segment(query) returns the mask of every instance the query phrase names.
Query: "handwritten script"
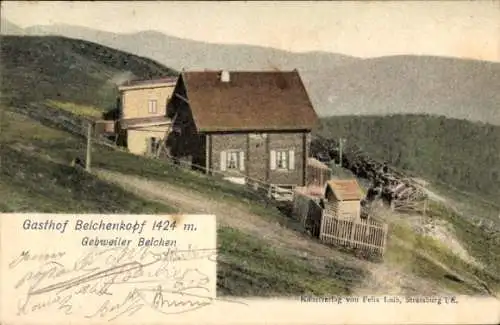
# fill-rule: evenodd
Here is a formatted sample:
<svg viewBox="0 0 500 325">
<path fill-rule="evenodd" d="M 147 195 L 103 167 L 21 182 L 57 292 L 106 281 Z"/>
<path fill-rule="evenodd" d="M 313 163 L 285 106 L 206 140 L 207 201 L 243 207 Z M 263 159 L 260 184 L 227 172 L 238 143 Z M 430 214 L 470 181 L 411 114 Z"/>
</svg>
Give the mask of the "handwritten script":
<svg viewBox="0 0 500 325">
<path fill-rule="evenodd" d="M 32 245 L 15 245 L 2 263 L 3 283 L 7 283 L 7 294 L 2 293 L 2 306 L 8 306 L 11 317 L 38 317 L 53 315 L 67 319 L 86 319 L 98 322 L 118 320 L 140 314 L 164 319 L 165 315 L 176 315 L 195 311 L 212 305 L 216 300 L 216 269 L 217 253 L 215 247 L 215 218 L 213 218 L 213 233 L 192 234 L 194 227 L 186 227 L 188 234 L 170 234 L 166 238 L 172 243 L 174 238 L 179 245 L 167 247 L 155 247 L 134 245 L 105 247 L 82 247 L 77 240 L 68 246 L 45 239 L 49 235 L 43 235 Z M 160 237 L 157 233 L 146 234 L 148 223 L 144 222 L 145 236 Z M 196 222 L 196 229 L 207 228 L 206 224 Z M 27 238 L 21 233 L 22 240 L 26 243 L 37 238 Z M 72 240 L 76 235 L 67 236 L 64 241 Z M 198 241 L 192 240 L 195 236 L 204 238 Z M 23 249 L 19 247 L 31 247 Z"/>
<path fill-rule="evenodd" d="M 40 259 L 35 267 L 23 270 L 14 282 L 14 288 L 26 293 L 18 300 L 17 315 L 24 315 L 48 308 L 58 310 L 68 315 L 77 312 L 88 318 L 100 317 L 112 320 L 125 315 L 131 316 L 146 307 L 163 314 L 177 314 L 199 309 L 213 303 L 215 296 L 211 289 L 211 281 L 216 281 L 198 268 L 183 263 L 194 259 L 215 262 L 216 249 L 190 249 L 186 250 L 170 249 L 160 253 L 144 248 L 111 248 L 104 250 L 91 250 L 70 263 L 63 263 L 57 259 Z M 14 270 L 22 265 L 19 257 L 9 263 L 10 268 Z M 86 300 L 100 301 L 97 308 L 90 308 Z M 66 255 L 63 251 L 52 255 L 56 257 Z M 35 255 L 28 251 L 24 255 Z M 116 296 L 125 297 L 117 301 Z M 123 290 L 128 292 L 123 296 Z"/>
</svg>

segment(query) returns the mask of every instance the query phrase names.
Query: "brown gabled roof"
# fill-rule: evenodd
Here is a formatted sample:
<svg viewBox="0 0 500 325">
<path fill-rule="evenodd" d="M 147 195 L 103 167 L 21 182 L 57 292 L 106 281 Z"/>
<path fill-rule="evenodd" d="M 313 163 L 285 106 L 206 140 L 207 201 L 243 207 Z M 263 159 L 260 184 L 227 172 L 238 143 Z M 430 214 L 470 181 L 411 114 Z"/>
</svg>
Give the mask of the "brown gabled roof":
<svg viewBox="0 0 500 325">
<path fill-rule="evenodd" d="M 186 87 L 187 97 L 197 129 L 202 132 L 227 131 L 274 130 L 311 130 L 317 121 L 317 116 L 298 72 L 297 70 L 285 72 L 271 71 L 253 72 L 243 71 L 229 72 L 230 82 L 222 82 L 220 77 L 221 71 L 182 72 L 181 77 Z"/>
<path fill-rule="evenodd" d="M 165 116 L 155 116 L 151 117 L 147 117 L 135 118 L 124 119 L 120 120 L 120 124 L 121 128 L 125 129 L 139 126 L 143 125 L 160 124 L 164 124 L 172 122 L 170 121 L 172 120 Z"/>
<path fill-rule="evenodd" d="M 362 200 L 364 196 L 363 192 L 356 180 L 352 179 L 353 180 L 329 180 L 326 186 L 331 189 L 335 196 L 339 201 Z"/>
</svg>

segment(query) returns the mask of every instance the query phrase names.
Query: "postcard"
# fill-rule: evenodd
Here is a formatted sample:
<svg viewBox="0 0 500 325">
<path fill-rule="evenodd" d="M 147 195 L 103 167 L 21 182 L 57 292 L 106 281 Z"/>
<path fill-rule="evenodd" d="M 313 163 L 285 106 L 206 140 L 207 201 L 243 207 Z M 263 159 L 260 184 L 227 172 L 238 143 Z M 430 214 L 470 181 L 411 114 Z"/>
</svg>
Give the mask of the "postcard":
<svg viewBox="0 0 500 325">
<path fill-rule="evenodd" d="M 273 1 L 39 1 L 5 1 L 1 5 L 0 66 L 0 324 L 426 324 L 498 324 L 500 320 L 500 78 L 500 2 L 496 1 Z"/>
</svg>

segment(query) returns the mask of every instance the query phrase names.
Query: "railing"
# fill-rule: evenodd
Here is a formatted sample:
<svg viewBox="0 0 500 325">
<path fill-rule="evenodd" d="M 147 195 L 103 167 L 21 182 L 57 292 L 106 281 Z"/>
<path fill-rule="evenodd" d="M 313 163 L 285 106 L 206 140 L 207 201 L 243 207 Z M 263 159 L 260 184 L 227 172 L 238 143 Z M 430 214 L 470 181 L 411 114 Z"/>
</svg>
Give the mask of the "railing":
<svg viewBox="0 0 500 325">
<path fill-rule="evenodd" d="M 190 162 L 181 159 L 175 158 L 164 151 L 162 158 L 166 158 L 169 162 L 190 170 L 194 169 L 230 182 L 229 178 L 241 178 L 245 180 L 245 185 L 253 190 L 260 195 L 278 201 L 292 201 L 293 197 L 293 185 L 288 185 L 272 184 L 249 176 L 237 170 L 232 171 L 230 175 L 227 173 Z M 157 159 L 161 157 L 153 157 Z"/>
<path fill-rule="evenodd" d="M 63 111 L 64 110 L 55 109 L 43 103 L 31 103 L 28 105 L 24 104 L 14 103 L 17 108 L 17 112 L 28 116 L 36 120 L 59 128 L 74 135 L 85 138 L 87 137 L 88 124 L 94 124 L 94 120 L 83 117 L 77 116 L 71 113 Z M 125 149 L 116 145 L 116 143 L 102 136 L 97 135 L 94 133 L 92 140 L 96 143 L 116 150 L 125 151 Z"/>
<path fill-rule="evenodd" d="M 279 201 L 292 201 L 293 199 L 293 191 L 294 190 L 283 187 L 278 186 L 280 185 L 273 185 L 269 184 L 270 190 L 270 196 L 276 200 Z"/>
</svg>

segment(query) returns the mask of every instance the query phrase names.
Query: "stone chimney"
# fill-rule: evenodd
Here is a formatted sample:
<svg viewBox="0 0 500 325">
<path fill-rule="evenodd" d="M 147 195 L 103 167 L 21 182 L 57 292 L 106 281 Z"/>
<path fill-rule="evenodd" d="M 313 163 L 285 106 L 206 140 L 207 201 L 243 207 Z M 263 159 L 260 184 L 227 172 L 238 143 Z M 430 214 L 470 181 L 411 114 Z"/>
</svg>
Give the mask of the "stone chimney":
<svg viewBox="0 0 500 325">
<path fill-rule="evenodd" d="M 225 70 L 224 69 L 221 73 L 221 82 L 229 82 L 230 80 L 230 75 L 229 71 Z"/>
</svg>

